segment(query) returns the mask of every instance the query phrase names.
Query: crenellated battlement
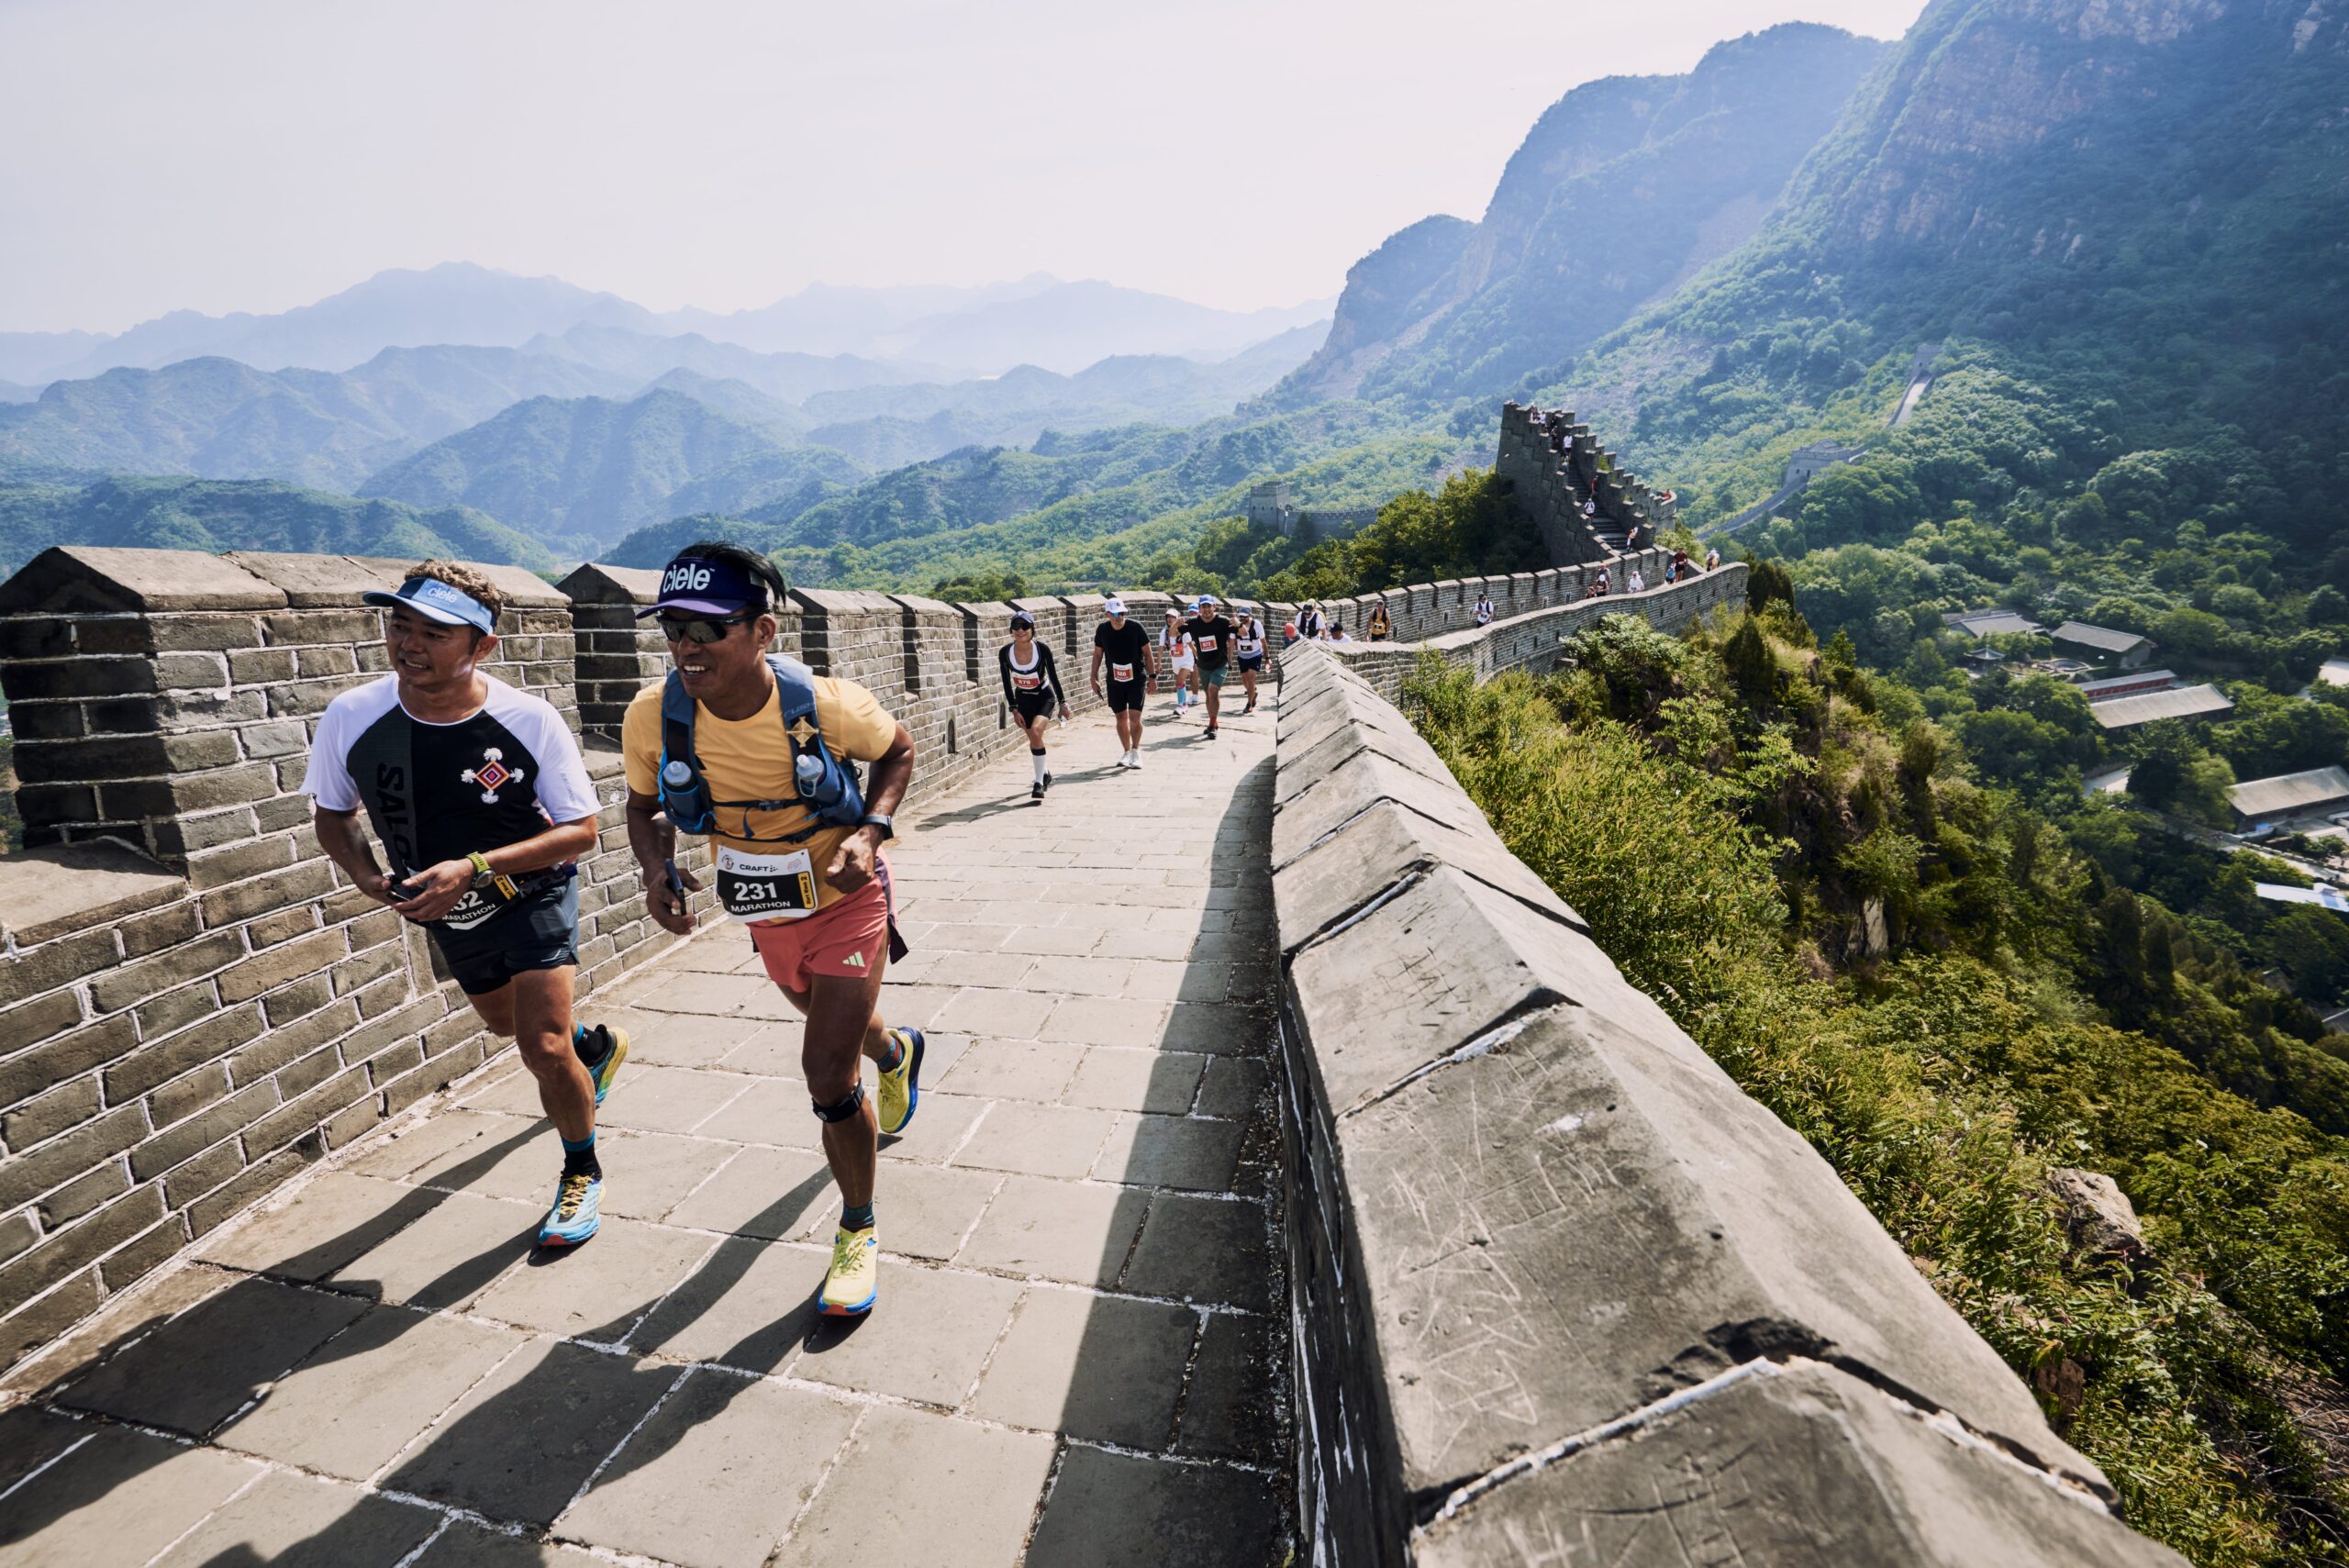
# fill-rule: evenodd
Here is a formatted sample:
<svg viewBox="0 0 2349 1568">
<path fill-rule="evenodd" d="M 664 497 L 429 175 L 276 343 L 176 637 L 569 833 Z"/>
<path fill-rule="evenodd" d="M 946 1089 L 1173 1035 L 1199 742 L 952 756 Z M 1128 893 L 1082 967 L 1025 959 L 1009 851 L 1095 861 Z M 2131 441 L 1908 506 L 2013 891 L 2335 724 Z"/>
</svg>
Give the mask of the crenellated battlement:
<svg viewBox="0 0 2349 1568">
<path fill-rule="evenodd" d="M 1512 402 L 1502 406 L 1496 469 L 1512 486 L 1515 500 L 1537 524 L 1553 562 L 1560 566 L 1601 563 L 1631 543 L 1652 543 L 1657 530 L 1674 522 L 1677 506 L 1670 492 L 1654 492 L 1615 458 L 1570 411 L 1523 406 Z"/>
</svg>

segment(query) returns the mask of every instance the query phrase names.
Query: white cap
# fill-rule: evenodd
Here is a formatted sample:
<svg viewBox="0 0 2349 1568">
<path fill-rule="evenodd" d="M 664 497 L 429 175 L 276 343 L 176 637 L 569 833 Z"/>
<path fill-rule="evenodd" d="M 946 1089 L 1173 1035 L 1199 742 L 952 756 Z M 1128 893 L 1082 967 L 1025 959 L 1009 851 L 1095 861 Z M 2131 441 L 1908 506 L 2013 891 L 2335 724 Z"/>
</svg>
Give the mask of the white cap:
<svg viewBox="0 0 2349 1568">
<path fill-rule="evenodd" d="M 1115 596 L 1110 596 L 1105 600 L 1102 607 L 1105 615 L 1111 617 L 1121 617 L 1127 612 L 1121 599 Z"/>
</svg>

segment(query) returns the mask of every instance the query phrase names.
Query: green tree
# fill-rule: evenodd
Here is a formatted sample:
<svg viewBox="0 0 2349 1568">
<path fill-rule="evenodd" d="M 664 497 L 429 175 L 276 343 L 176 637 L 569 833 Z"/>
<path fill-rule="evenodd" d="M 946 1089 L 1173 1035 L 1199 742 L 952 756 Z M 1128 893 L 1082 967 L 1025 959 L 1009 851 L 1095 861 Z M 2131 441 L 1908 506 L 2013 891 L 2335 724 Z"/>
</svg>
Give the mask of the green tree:
<svg viewBox="0 0 2349 1568">
<path fill-rule="evenodd" d="M 2267 933 L 2273 952 L 2293 981 L 2296 993 L 2313 1004 L 2329 1008 L 2349 999 L 2349 920 L 2331 910 L 2303 906 L 2293 908 L 2271 920 Z"/>
</svg>

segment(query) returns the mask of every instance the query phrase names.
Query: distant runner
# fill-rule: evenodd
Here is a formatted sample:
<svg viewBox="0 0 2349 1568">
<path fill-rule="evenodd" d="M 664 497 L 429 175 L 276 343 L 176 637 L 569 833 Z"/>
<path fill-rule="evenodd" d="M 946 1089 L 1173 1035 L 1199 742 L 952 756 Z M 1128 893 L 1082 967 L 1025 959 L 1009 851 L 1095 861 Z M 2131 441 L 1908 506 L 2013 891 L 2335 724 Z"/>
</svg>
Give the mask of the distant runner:
<svg viewBox="0 0 2349 1568">
<path fill-rule="evenodd" d="M 903 951 L 892 920 L 885 843 L 914 764 L 914 740 L 864 687 L 770 652 L 786 585 L 769 560 L 739 545 L 708 541 L 690 546 L 665 568 L 653 609 L 674 666 L 666 679 L 638 693 L 623 719 L 629 832 L 654 920 L 679 935 L 696 928 L 684 896 L 702 884 L 674 864 L 671 828 L 712 837 L 718 903 L 744 924 L 768 974 L 805 1018 L 801 1060 L 825 1154 L 844 1205 L 818 1309 L 830 1316 L 863 1315 L 877 1300 L 878 1251 L 874 1202 L 878 1134 L 901 1132 L 917 1110 L 925 1040 L 918 1029 L 887 1029 L 877 1011 L 885 965 Z M 865 1100 L 860 1055 L 878 1067 L 878 1114 Z M 873 764 L 861 791 L 852 761 Z"/>
<path fill-rule="evenodd" d="M 1166 623 L 1159 637 L 1159 648 L 1166 653 L 1175 689 L 1175 711 L 1179 717 L 1187 703 L 1189 685 L 1197 665 L 1196 649 L 1184 627 L 1184 618 L 1180 611 L 1170 608 L 1166 613 Z"/>
<path fill-rule="evenodd" d="M 1119 768 L 1141 767 L 1142 710 L 1147 692 L 1155 688 L 1157 677 L 1157 652 L 1141 626 L 1127 618 L 1124 603 L 1113 595 L 1103 606 L 1107 619 L 1097 628 L 1089 674 L 1090 684 L 1097 695 L 1102 695 L 1105 662 L 1108 675 L 1107 701 L 1112 714 L 1121 749 Z"/>
<path fill-rule="evenodd" d="M 1055 709 L 1063 721 L 1069 719 L 1070 708 L 1059 678 L 1052 648 L 1036 639 L 1036 620 L 1029 611 L 1016 609 L 1010 619 L 1011 641 L 999 650 L 999 665 L 1005 699 L 1029 740 L 1034 774 L 1030 799 L 1041 800 L 1052 781 L 1044 739 Z"/>
<path fill-rule="evenodd" d="M 1235 634 L 1233 623 L 1220 614 L 1214 595 L 1203 594 L 1197 602 L 1192 618 L 1184 624 L 1183 634 L 1194 648 L 1207 706 L 1206 738 L 1212 740 L 1218 733 L 1220 696 Z"/>
<path fill-rule="evenodd" d="M 565 1151 L 556 1196 L 537 1238 L 547 1248 L 583 1243 L 599 1229 L 602 1173 L 595 1147 L 596 1114 L 629 1052 L 625 1031 L 573 1022 L 578 897 L 573 862 L 596 845 L 598 802 L 571 730 L 552 706 L 480 670 L 495 652 L 502 595 L 479 572 L 457 562 L 429 560 L 412 568 L 397 592 L 366 592 L 364 602 L 389 609 L 384 638 L 393 673 L 335 697 L 320 718 L 304 782 L 320 845 L 361 890 L 423 927 L 487 1029 L 515 1041 Z M 362 805 L 391 867 L 382 872 L 356 821 Z"/>
<path fill-rule="evenodd" d="M 1232 644 L 1236 667 L 1239 672 L 1246 701 L 1242 715 L 1252 714 L 1257 707 L 1257 681 L 1266 663 L 1264 631 L 1252 613 L 1244 610 L 1240 613 L 1234 630 Z"/>
</svg>

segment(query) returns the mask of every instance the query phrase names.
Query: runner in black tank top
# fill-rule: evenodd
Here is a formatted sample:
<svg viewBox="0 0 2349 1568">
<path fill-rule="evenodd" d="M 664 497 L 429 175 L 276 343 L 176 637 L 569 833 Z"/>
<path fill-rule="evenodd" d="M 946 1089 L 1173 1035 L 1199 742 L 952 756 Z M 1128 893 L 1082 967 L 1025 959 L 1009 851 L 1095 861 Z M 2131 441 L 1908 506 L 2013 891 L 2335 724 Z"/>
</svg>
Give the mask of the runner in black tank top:
<svg viewBox="0 0 2349 1568">
<path fill-rule="evenodd" d="M 1045 745 L 1047 728 L 1055 710 L 1063 721 L 1071 716 L 1050 647 L 1037 639 L 1035 617 L 1025 610 L 1015 610 L 1010 622 L 1012 640 L 998 651 L 1005 699 L 1011 713 L 1029 740 L 1034 774 L 1030 798 L 1041 801 L 1052 781 Z"/>
</svg>

